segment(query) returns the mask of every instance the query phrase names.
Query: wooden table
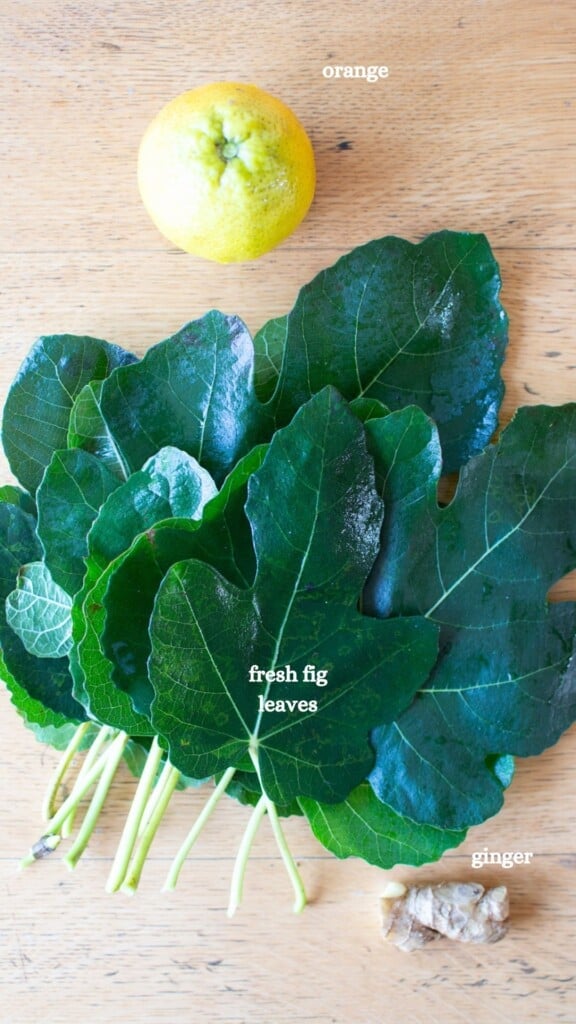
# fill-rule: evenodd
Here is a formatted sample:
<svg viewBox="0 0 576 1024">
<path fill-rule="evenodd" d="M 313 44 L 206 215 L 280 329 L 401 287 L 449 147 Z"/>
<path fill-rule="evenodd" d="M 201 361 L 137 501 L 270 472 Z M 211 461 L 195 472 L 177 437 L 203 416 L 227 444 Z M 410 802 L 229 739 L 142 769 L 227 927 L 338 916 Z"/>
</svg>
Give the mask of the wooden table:
<svg viewBox="0 0 576 1024">
<path fill-rule="evenodd" d="M 502 423 L 519 404 L 564 402 L 576 398 L 574 258 L 574 48 L 576 13 L 572 0 L 428 0 L 273 2 L 90 0 L 2 0 L 2 89 L 1 400 L 29 345 L 41 333 L 87 333 L 144 353 L 148 346 L 212 307 L 240 314 L 252 328 L 290 308 L 300 286 L 354 245 L 389 233 L 416 240 L 441 227 L 486 232 L 501 264 L 511 332 Z M 381 940 L 378 901 L 389 875 L 359 862 L 338 862 L 317 844 L 299 819 L 286 825 L 312 903 L 300 918 L 291 914 L 291 894 L 270 833 L 262 827 L 249 868 L 244 906 L 231 922 L 225 913 L 231 865 L 247 813 L 239 806 L 220 807 L 187 865 L 175 895 L 159 893 L 168 861 L 200 805 L 201 794 L 177 794 L 151 855 L 140 892 L 134 899 L 104 895 L 105 879 L 135 783 L 123 770 L 88 852 L 75 874 L 68 874 L 58 855 L 20 874 L 16 863 L 37 834 L 43 784 L 57 757 L 25 731 L 2 693 L 0 713 L 1 1021 L 5 1024 L 136 1021 L 283 1024 L 576 1021 L 574 794 L 576 743 L 574 729 L 541 758 L 521 762 L 501 815 L 470 832 L 467 842 L 432 867 L 394 870 L 393 877 L 412 881 L 469 876 L 472 850 L 533 851 L 533 864 L 474 873 L 483 882 L 507 882 L 513 903 L 510 935 L 497 946 L 472 948 L 444 942 L 407 958 Z M 141 206 L 135 183 L 135 156 L 143 128 L 166 100 L 186 89 L 218 78 L 257 82 L 292 106 L 310 132 L 318 159 L 318 190 L 312 210 L 299 231 L 280 248 L 251 265 L 220 267 L 177 252 L 157 234 Z M 388 65 L 389 76 L 374 83 L 323 77 L 325 65 Z M 568 581 L 555 593 L 575 597 L 576 587 Z"/>
</svg>

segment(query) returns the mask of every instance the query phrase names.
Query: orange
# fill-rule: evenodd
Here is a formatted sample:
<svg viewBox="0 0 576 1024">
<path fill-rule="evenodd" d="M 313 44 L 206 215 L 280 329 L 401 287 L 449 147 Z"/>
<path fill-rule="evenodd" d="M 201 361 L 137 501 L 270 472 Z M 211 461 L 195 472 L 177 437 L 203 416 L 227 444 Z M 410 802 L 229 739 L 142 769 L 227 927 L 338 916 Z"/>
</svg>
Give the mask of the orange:
<svg viewBox="0 0 576 1024">
<path fill-rule="evenodd" d="M 275 247 L 294 231 L 306 215 L 315 191 L 315 164 L 312 146 L 305 129 L 292 111 L 278 99 L 254 85 L 219 82 L 185 92 L 169 102 L 151 122 L 141 142 L 138 159 L 138 185 L 146 210 L 161 233 L 182 250 L 222 263 L 240 262 L 255 259 Z"/>
</svg>

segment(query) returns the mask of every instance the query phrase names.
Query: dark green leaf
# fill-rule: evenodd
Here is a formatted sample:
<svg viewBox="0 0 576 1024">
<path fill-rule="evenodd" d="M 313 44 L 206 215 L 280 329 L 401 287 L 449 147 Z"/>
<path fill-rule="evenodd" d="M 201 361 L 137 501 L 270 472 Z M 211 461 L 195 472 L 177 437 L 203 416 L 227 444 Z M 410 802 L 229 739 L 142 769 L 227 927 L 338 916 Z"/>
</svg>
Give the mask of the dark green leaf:
<svg viewBox="0 0 576 1024">
<path fill-rule="evenodd" d="M 70 670 L 72 675 L 74 696 L 83 706 L 90 717 L 105 725 L 124 730 L 130 735 L 147 736 L 153 733 L 148 719 L 135 711 L 129 697 L 117 688 L 112 680 L 112 665 L 102 652 L 101 637 L 105 622 L 105 612 L 98 587 L 100 577 L 96 571 L 96 579 L 92 578 L 88 572 L 82 590 L 75 596 L 72 608 L 72 632 L 73 646 L 69 654 Z"/>
<path fill-rule="evenodd" d="M 262 463 L 266 450 L 266 446 L 258 446 L 239 462 L 225 481 L 219 493 L 205 505 L 201 522 L 174 518 L 161 521 L 136 538 L 131 548 L 113 562 L 102 576 L 96 593 L 106 609 L 106 620 L 101 641 L 104 652 L 113 664 L 113 677 L 119 688 L 127 693 L 136 709 L 147 715 L 152 695 L 148 674 L 148 659 L 151 651 L 148 628 L 156 594 L 165 574 L 171 566 L 182 559 L 197 558 L 212 565 L 231 582 L 247 588 L 254 578 L 255 563 L 250 526 L 244 512 L 247 482 Z M 125 614 L 126 594 L 130 594 L 130 615 Z"/>
<path fill-rule="evenodd" d="M 150 675 L 155 694 L 151 721 L 169 749 L 170 761 L 187 774 L 198 777 L 214 775 L 229 766 L 257 771 L 262 787 L 274 802 L 286 804 L 300 794 L 330 801 L 342 799 L 370 770 L 373 760 L 367 733 L 375 721 L 393 720 L 428 674 L 436 655 L 436 627 L 417 618 L 380 622 L 360 615 L 355 605 L 377 550 L 383 508 L 375 492 L 373 470 L 361 424 L 333 389 L 326 389 L 298 412 L 289 426 L 275 434 L 261 468 L 250 478 L 246 511 L 253 533 L 258 568 L 252 588 L 240 590 L 203 562 L 180 562 L 168 572 L 159 590 L 151 623 Z M 295 681 L 249 681 L 252 666 L 271 672 L 291 669 Z M 325 677 L 305 682 L 307 666 Z"/>
<path fill-rule="evenodd" d="M 382 549 L 362 598 L 365 611 L 378 616 L 423 615 L 440 626 L 440 656 L 428 683 L 396 723 L 382 726 L 373 736 L 378 758 L 370 780 L 381 799 L 409 818 L 450 828 L 465 827 L 496 813 L 502 803 L 502 775 L 495 754 L 534 755 L 555 742 L 576 716 L 576 662 L 573 657 L 576 616 L 576 604 L 546 604 L 549 587 L 576 565 L 576 404 L 557 408 L 536 407 L 519 410 L 496 444 L 463 469 L 456 495 L 447 508 L 438 507 L 439 447 L 435 429 L 419 409 L 405 410 L 366 425 L 387 510 L 382 533 Z"/>
<path fill-rule="evenodd" d="M 155 523 L 159 517 L 185 513 L 190 518 L 184 521 L 188 529 L 197 529 L 205 504 L 216 490 L 208 473 L 191 457 L 177 449 L 165 448 L 150 459 L 143 468 L 114 490 L 102 507 L 89 533 L 87 571 L 82 589 L 76 596 L 72 612 L 74 650 L 71 654 L 71 667 L 77 697 L 97 720 L 132 734 L 148 735 L 151 727 L 145 714 L 150 698 L 147 671 L 137 678 L 132 654 L 124 638 L 110 644 L 113 663 L 103 648 L 103 635 L 106 619 L 104 600 L 110 576 L 120 558 L 140 531 L 144 530 L 149 542 L 153 543 Z M 123 591 L 117 606 L 124 629 L 142 643 L 141 629 L 147 634 L 147 623 L 134 610 L 142 608 L 142 592 L 148 595 L 151 578 L 142 575 Z M 114 665 L 119 686 L 113 682 Z"/>
<path fill-rule="evenodd" d="M 165 447 L 147 461 L 142 469 L 134 473 L 110 495 L 100 509 L 90 531 L 88 542 L 90 557 L 103 569 L 114 559 L 128 549 L 136 536 L 167 517 L 182 517 L 200 520 L 205 503 L 216 494 L 216 487 L 211 477 L 191 455 L 172 447 Z"/>
<path fill-rule="evenodd" d="M 265 402 L 270 400 L 277 386 L 281 371 L 287 332 L 287 316 L 282 316 L 267 322 L 256 335 L 254 340 L 255 350 L 255 384 L 260 401 Z"/>
<path fill-rule="evenodd" d="M 258 394 L 267 401 L 278 425 L 287 422 L 299 406 L 326 384 L 332 384 L 350 400 L 357 397 L 375 397 L 393 410 L 414 403 L 428 412 L 439 426 L 446 472 L 458 467 L 484 448 L 495 429 L 503 391 L 500 370 L 507 342 L 507 318 L 499 302 L 500 280 L 498 267 L 485 236 L 442 231 L 415 245 L 394 236 L 377 240 L 352 250 L 302 289 L 292 312 L 269 323 L 255 337 Z M 277 389 L 272 395 L 274 375 Z"/>
<path fill-rule="evenodd" d="M 88 551 L 87 536 L 100 508 L 108 497 L 119 485 L 120 481 L 98 459 L 86 452 L 76 449 L 55 452 L 46 470 L 37 493 L 38 511 L 38 535 L 43 546 L 45 560 L 55 581 L 73 596 L 81 589 L 85 571 L 85 561 Z"/>
<path fill-rule="evenodd" d="M 89 381 L 102 379 L 108 376 L 114 368 L 134 362 L 135 357 L 118 347 L 94 338 L 69 335 L 56 335 L 40 338 L 25 359 L 10 389 L 5 403 L 2 428 L 3 447 L 12 471 L 27 490 L 34 493 L 55 450 L 66 448 L 69 417 L 76 396 Z"/>
<path fill-rule="evenodd" d="M 0 502 L 14 505 L 18 507 L 32 515 L 36 515 L 36 509 L 34 501 L 27 492 L 13 485 L 0 486 Z"/>
<path fill-rule="evenodd" d="M 378 799 L 369 785 L 365 781 L 353 790 L 342 803 L 327 805 L 301 797 L 299 802 L 317 839 L 329 850 L 340 858 L 354 856 L 385 869 L 390 869 L 400 863 L 416 866 L 438 860 L 446 850 L 458 846 L 466 837 L 466 831 L 446 830 L 416 823 L 401 815 Z"/>
<path fill-rule="evenodd" d="M 112 453 L 120 459 L 128 472 L 135 472 L 162 447 L 172 445 L 192 455 L 220 482 L 236 461 L 260 439 L 258 434 L 270 432 L 272 425 L 265 427 L 267 416 L 256 400 L 253 388 L 253 342 L 245 326 L 239 318 L 212 311 L 200 319 L 186 325 L 175 335 L 151 348 L 138 364 L 124 367 L 105 382 L 99 395 L 91 397 L 92 411 L 75 424 L 73 437 L 106 462 Z M 94 436 L 90 437 L 89 420 L 93 421 Z"/>
<path fill-rule="evenodd" d="M 104 381 L 94 381 L 84 386 L 75 399 L 70 415 L 67 437 L 68 448 L 79 448 L 97 457 L 99 462 L 121 481 L 126 480 L 130 474 L 130 470 L 124 458 L 122 451 L 109 432 L 101 407 L 101 398 Z"/>
</svg>

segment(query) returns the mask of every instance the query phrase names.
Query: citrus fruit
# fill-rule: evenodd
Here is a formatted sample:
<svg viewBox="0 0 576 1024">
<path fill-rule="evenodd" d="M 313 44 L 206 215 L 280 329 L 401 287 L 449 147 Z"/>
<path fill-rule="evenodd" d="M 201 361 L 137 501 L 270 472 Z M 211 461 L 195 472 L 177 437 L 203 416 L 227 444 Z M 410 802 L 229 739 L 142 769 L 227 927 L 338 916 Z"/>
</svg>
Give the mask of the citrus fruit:
<svg viewBox="0 0 576 1024">
<path fill-rule="evenodd" d="M 255 85 L 221 82 L 200 87 L 177 96 L 164 106 L 148 127 L 141 142 L 138 159 L 138 183 L 142 200 L 153 222 L 165 237 L 183 250 L 222 263 L 240 262 L 260 257 L 290 235 L 305 217 L 313 198 L 315 186 L 315 165 L 312 145 L 300 121 L 284 103 Z"/>
</svg>

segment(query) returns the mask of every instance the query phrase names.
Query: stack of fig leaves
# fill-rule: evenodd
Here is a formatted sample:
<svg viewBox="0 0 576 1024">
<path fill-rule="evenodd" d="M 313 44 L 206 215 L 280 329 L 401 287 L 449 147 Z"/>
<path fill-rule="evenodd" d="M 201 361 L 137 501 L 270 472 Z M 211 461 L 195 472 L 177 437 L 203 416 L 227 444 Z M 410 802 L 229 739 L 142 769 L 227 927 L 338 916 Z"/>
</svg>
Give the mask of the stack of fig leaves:
<svg viewBox="0 0 576 1024">
<path fill-rule="evenodd" d="M 173 888 L 186 856 L 224 794 L 246 804 L 247 823 L 233 872 L 229 912 L 239 904 L 249 849 L 263 816 L 268 817 L 301 909 L 306 893 L 280 821 L 284 815 L 304 815 L 317 839 L 338 857 L 358 856 L 382 868 L 433 861 L 465 839 L 467 829 L 498 813 L 513 776 L 514 758 L 536 755 L 554 743 L 576 718 L 576 603 L 548 601 L 550 586 L 576 566 L 576 405 L 522 407 L 494 441 L 503 393 L 501 370 L 507 343 L 507 317 L 499 301 L 500 273 L 485 236 L 442 231 L 416 245 L 390 236 L 356 248 L 303 287 L 290 314 L 267 323 L 252 339 L 242 320 L 213 310 L 147 351 L 142 360 L 103 340 L 65 335 L 43 337 L 33 346 L 8 394 L 3 419 L 3 448 L 19 485 L 0 490 L 1 671 L 15 707 L 39 739 L 65 751 L 45 798 L 43 835 L 26 860 L 37 859 L 70 835 L 69 867 L 82 855 L 122 757 L 139 780 L 106 887 L 133 891 L 174 788 L 204 785 L 208 798 L 177 854 L 166 884 Z M 87 749 L 66 799 L 59 800 L 62 781 L 79 749 Z M 443 502 L 443 474 L 459 472 L 455 495 Z M 72 823 L 81 806 L 85 817 L 75 834 Z"/>
</svg>

